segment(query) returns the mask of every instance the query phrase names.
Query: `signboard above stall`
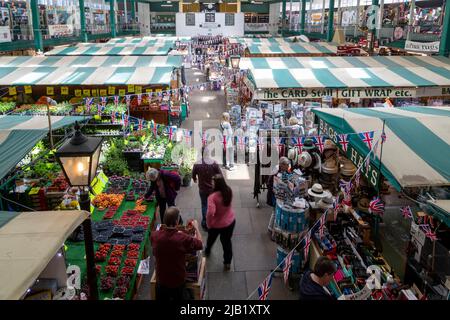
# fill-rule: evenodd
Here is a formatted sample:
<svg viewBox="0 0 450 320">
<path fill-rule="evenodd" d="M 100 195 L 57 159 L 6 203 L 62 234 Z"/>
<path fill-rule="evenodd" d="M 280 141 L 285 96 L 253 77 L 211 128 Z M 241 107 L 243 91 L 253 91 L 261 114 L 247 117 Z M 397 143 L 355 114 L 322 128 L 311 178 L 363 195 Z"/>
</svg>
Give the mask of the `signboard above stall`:
<svg viewBox="0 0 450 320">
<path fill-rule="evenodd" d="M 417 42 L 406 40 L 405 45 L 405 50 L 409 51 L 413 51 L 425 53 L 438 53 L 439 51 L 440 43 L 439 41 L 433 42 Z"/>
</svg>

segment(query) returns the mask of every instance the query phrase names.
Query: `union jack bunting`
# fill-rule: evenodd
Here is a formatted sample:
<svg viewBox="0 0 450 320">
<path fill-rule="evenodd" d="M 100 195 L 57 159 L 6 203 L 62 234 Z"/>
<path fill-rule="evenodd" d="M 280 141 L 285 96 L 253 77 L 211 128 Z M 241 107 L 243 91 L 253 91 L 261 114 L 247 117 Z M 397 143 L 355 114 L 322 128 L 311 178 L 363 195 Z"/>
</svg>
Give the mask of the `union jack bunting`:
<svg viewBox="0 0 450 320">
<path fill-rule="evenodd" d="M 106 105 L 107 101 L 107 97 L 101 97 L 101 104 L 104 108 Z"/>
<path fill-rule="evenodd" d="M 124 127 L 128 127 L 129 121 L 129 117 L 128 115 L 124 113 L 123 115 L 122 113 L 122 123 Z"/>
<path fill-rule="evenodd" d="M 267 141 L 267 137 L 263 136 L 259 136 L 261 137 L 258 137 L 258 145 L 260 149 L 260 150 L 264 149 L 265 146 Z"/>
<path fill-rule="evenodd" d="M 338 137 L 338 142 L 341 146 L 343 151 L 346 152 L 347 152 L 348 144 L 349 143 L 348 138 L 348 134 L 339 134 Z"/>
<path fill-rule="evenodd" d="M 258 290 L 259 300 L 267 300 L 269 292 L 271 287 L 272 281 L 272 274 L 271 274 L 259 285 Z"/>
<path fill-rule="evenodd" d="M 289 276 L 290 269 L 292 264 L 292 259 L 294 251 L 293 249 L 286 257 L 284 263 L 283 274 L 284 272 L 284 280 L 285 284 L 287 284 Z"/>
<path fill-rule="evenodd" d="M 319 235 L 321 239 L 324 237 L 324 230 L 326 222 L 326 218 L 327 212 L 323 213 L 320 219 L 319 231 Z"/>
<path fill-rule="evenodd" d="M 333 207 L 334 221 L 336 221 L 338 213 L 340 208 L 339 199 L 337 196 L 333 202 Z"/>
<path fill-rule="evenodd" d="M 339 184 L 339 186 L 344 193 L 350 193 L 351 189 L 352 189 L 352 185 L 351 181 L 347 181 L 343 179 L 340 179 Z"/>
<path fill-rule="evenodd" d="M 207 144 L 207 142 L 208 138 L 206 133 L 205 130 L 202 134 L 200 131 L 199 135 L 200 133 L 200 137 L 202 141 L 202 146 L 206 146 Z"/>
<path fill-rule="evenodd" d="M 304 256 L 305 261 L 308 260 L 309 255 L 309 251 L 311 242 L 311 230 L 309 230 L 305 238 Z"/>
<path fill-rule="evenodd" d="M 144 130 L 143 129 L 144 120 L 142 119 L 138 119 L 138 131 Z"/>
<path fill-rule="evenodd" d="M 380 198 L 376 197 L 369 203 L 369 212 L 373 214 L 375 214 L 382 215 L 384 212 L 384 203 L 382 202 Z"/>
<path fill-rule="evenodd" d="M 379 141 L 377 141 L 373 147 L 371 156 L 372 156 L 373 159 L 377 158 L 376 157 L 377 152 L 379 143 Z"/>
<path fill-rule="evenodd" d="M 405 207 L 401 207 L 401 211 L 403 218 L 408 219 L 412 218 L 413 217 L 411 209 L 409 206 L 403 206 Z"/>
<path fill-rule="evenodd" d="M 188 130 L 184 130 L 185 143 L 186 142 L 189 146 L 191 143 L 192 131 Z"/>
<path fill-rule="evenodd" d="M 98 116 L 101 116 L 105 108 L 105 107 L 99 104 L 97 106 L 97 112 Z"/>
<path fill-rule="evenodd" d="M 117 112 L 113 111 L 111 113 L 111 123 L 115 123 L 116 121 L 116 113 Z"/>
<path fill-rule="evenodd" d="M 370 164 L 370 155 L 369 154 L 366 158 L 365 163 L 366 174 L 369 170 Z"/>
<path fill-rule="evenodd" d="M 159 125 L 153 122 L 152 123 L 151 125 L 152 131 L 155 137 L 159 136 L 158 135 L 158 127 Z"/>
<path fill-rule="evenodd" d="M 116 107 L 118 107 L 119 101 L 119 96 L 114 96 L 114 103 Z"/>
<path fill-rule="evenodd" d="M 126 104 L 129 108 L 131 100 L 131 95 L 127 95 L 125 96 Z"/>
<path fill-rule="evenodd" d="M 243 136 L 237 136 L 237 143 L 240 148 L 241 149 L 245 149 L 247 137 Z"/>
<path fill-rule="evenodd" d="M 324 147 L 324 136 L 314 136 L 313 139 L 314 139 L 314 143 L 319 150 L 321 152 L 319 153 L 323 153 Z"/>
<path fill-rule="evenodd" d="M 358 187 L 360 186 L 360 178 L 361 174 L 360 170 L 361 172 L 360 168 L 358 168 L 355 174 L 355 186 Z"/>
<path fill-rule="evenodd" d="M 374 131 L 368 131 L 370 132 L 366 132 L 358 133 L 358 134 L 361 139 L 367 146 L 369 150 L 372 150 L 372 144 L 374 136 Z"/>
<path fill-rule="evenodd" d="M 142 103 L 142 94 L 138 94 L 137 97 L 137 101 L 138 105 L 141 105 Z"/>
<path fill-rule="evenodd" d="M 175 133 L 177 129 L 177 128 L 173 126 L 169 126 L 166 128 L 169 138 L 169 140 L 173 140 Z"/>
<path fill-rule="evenodd" d="M 301 154 L 303 146 L 304 145 L 305 137 L 298 137 L 296 138 L 292 138 L 292 141 L 295 146 L 299 148 L 299 151 Z"/>
<path fill-rule="evenodd" d="M 92 105 L 94 98 L 85 98 L 85 106 L 87 107 Z"/>
<path fill-rule="evenodd" d="M 419 227 L 424 231 L 426 238 L 427 236 L 430 240 L 434 241 L 438 240 L 436 233 L 433 231 L 432 230 L 429 224 L 423 224 Z"/>
</svg>

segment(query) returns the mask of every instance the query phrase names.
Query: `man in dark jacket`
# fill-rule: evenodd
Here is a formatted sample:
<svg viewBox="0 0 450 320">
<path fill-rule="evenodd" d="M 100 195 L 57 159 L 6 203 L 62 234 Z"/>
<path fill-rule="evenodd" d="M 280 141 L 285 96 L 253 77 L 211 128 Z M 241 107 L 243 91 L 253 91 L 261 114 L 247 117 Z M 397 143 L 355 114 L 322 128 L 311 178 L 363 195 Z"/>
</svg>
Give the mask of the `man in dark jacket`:
<svg viewBox="0 0 450 320">
<path fill-rule="evenodd" d="M 300 294 L 299 300 L 310 301 L 314 300 L 331 301 L 335 299 L 331 294 L 326 287 L 330 282 L 333 278 L 336 271 L 336 266 L 329 258 L 325 257 L 319 257 L 314 267 L 313 272 L 307 271 L 303 276 L 300 282 L 299 294 Z"/>
<path fill-rule="evenodd" d="M 145 195 L 145 199 L 149 199 L 154 192 L 159 207 L 160 213 L 161 222 L 165 221 L 164 220 L 164 215 L 167 207 L 175 206 L 175 200 L 177 195 L 177 191 L 180 189 L 181 183 L 181 179 L 179 175 L 175 173 L 169 171 L 150 168 L 146 174 L 147 179 L 151 181 L 151 185 Z"/>
</svg>

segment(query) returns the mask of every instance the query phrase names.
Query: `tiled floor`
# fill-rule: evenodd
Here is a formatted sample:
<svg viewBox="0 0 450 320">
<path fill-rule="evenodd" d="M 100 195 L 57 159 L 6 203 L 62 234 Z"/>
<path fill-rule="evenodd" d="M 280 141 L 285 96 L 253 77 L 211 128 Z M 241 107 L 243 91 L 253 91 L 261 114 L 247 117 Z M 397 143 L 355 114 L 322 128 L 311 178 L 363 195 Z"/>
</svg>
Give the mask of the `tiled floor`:
<svg viewBox="0 0 450 320">
<path fill-rule="evenodd" d="M 223 272 L 223 251 L 219 240 L 215 243 L 210 256 L 207 260 L 207 299 L 247 299 L 251 293 L 254 293 L 251 299 L 257 299 L 257 295 L 254 291 L 276 265 L 276 244 L 271 241 L 267 229 L 272 209 L 264 204 L 265 195 L 260 195 L 261 208 L 256 208 L 257 201 L 253 197 L 253 167 L 243 164 L 239 164 L 236 171 L 224 171 L 225 176 L 234 193 L 233 205 L 236 213 L 236 225 L 232 241 L 233 245 L 233 259 L 230 272 Z M 221 115 L 226 109 L 225 98 L 222 91 L 196 91 L 191 93 L 189 98 L 191 111 L 189 118 L 183 122 L 182 127 L 192 130 L 194 129 L 194 121 L 203 120 L 203 129 L 212 128 L 218 128 Z M 184 221 L 193 218 L 201 220 L 200 200 L 197 185 L 193 183 L 191 187 L 182 188 L 176 200 L 176 204 L 181 210 Z M 283 283 L 282 274 L 277 274 L 273 279 L 269 299 L 297 299 L 297 295 L 289 290 Z M 148 281 L 147 276 L 138 296 L 139 299 L 148 299 L 149 295 Z M 187 70 L 186 76 L 188 83 L 196 78 L 200 78 L 199 81 L 205 81 L 198 75 L 194 75 L 192 70 Z M 205 241 L 208 234 L 202 232 Z"/>
</svg>

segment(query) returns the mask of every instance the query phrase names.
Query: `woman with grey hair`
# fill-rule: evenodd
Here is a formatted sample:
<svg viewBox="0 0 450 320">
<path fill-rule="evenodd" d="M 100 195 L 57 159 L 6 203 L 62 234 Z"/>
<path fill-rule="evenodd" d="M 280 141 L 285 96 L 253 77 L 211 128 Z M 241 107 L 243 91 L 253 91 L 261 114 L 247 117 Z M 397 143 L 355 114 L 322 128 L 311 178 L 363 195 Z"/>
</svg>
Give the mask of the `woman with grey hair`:
<svg viewBox="0 0 450 320">
<path fill-rule="evenodd" d="M 270 206 L 274 207 L 276 203 L 276 202 L 273 190 L 274 177 L 279 173 L 285 172 L 289 172 L 290 168 L 290 160 L 286 157 L 282 157 L 279 159 L 279 163 L 275 168 L 267 183 L 267 204 Z"/>
<path fill-rule="evenodd" d="M 149 168 L 146 173 L 146 177 L 151 183 L 149 188 L 145 195 L 145 199 L 148 200 L 154 193 L 159 207 L 160 213 L 161 222 L 163 222 L 165 212 L 167 207 L 175 206 L 175 200 L 177 195 L 177 191 L 180 190 L 181 182 L 180 176 L 176 173 L 170 171 L 162 170 L 158 170 L 154 168 Z"/>
<path fill-rule="evenodd" d="M 223 153 L 224 154 L 223 161 L 224 168 L 228 170 L 235 170 L 234 163 L 234 150 L 233 143 L 234 139 L 233 132 L 230 121 L 230 115 L 227 111 L 222 114 L 222 120 L 220 125 L 222 130 L 224 144 Z"/>
</svg>

